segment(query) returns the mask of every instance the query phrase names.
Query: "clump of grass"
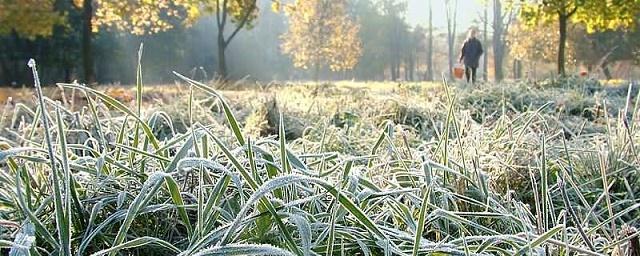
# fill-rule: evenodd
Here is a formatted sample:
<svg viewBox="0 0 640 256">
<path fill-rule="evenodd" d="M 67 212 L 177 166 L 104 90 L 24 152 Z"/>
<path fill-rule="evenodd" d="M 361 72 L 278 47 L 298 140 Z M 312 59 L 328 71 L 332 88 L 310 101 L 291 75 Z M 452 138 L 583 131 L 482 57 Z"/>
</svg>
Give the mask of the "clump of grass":
<svg viewBox="0 0 640 256">
<path fill-rule="evenodd" d="M 469 92 L 456 90 L 443 83 L 440 96 L 425 100 L 422 87 L 383 88 L 402 91 L 406 104 L 411 104 L 432 135 L 427 140 L 419 130 L 392 118 L 380 123 L 381 93 L 372 89 L 365 100 L 342 95 L 344 86 L 323 86 L 315 93 L 277 88 L 284 94 L 304 95 L 302 99 L 279 98 L 278 112 L 293 111 L 313 124 L 298 140 L 288 140 L 287 121 L 280 112 L 270 137 L 242 130 L 268 121 L 270 108 L 258 109 L 242 124 L 235 110 L 248 102 L 233 105 L 215 88 L 175 74 L 190 86 L 188 98 L 175 113 L 152 108 L 142 109 L 143 86 L 139 67 L 135 105 L 124 103 L 100 91 L 77 84 L 59 85 L 87 96 L 86 109 L 70 108 L 70 104 L 56 104 L 38 93 L 39 106 L 28 107 L 40 121 L 12 129 L 15 134 L 29 134 L 7 144 L 0 154 L 4 166 L 0 171 L 0 247 L 17 254 L 106 255 L 126 254 L 181 255 L 430 255 L 526 255 L 548 253 L 552 255 L 598 255 L 619 253 L 635 246 L 638 223 L 638 165 L 636 141 L 640 138 L 635 121 L 605 114 L 606 134 L 575 134 L 568 140 L 553 111 L 547 112 L 548 104 L 511 112 L 496 113 L 490 122 L 477 122 L 459 96 Z M 337 126 L 328 119 L 338 110 L 356 113 L 358 118 Z M 520 172 L 521 184 L 512 183 L 512 175 L 495 184 L 501 172 Z M 498 109 L 513 103 L 504 98 L 488 106 Z M 86 140 L 70 140 L 74 131 L 86 131 Z M 77 120 L 92 121 L 91 125 L 78 125 Z M 185 128 L 175 129 L 180 121 Z"/>
</svg>

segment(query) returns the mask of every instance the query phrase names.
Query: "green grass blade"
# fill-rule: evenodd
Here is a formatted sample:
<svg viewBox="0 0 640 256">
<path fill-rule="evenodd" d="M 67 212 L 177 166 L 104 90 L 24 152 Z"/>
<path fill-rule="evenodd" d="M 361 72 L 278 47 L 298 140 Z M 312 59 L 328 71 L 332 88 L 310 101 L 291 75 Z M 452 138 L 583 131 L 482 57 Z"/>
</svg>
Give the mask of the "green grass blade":
<svg viewBox="0 0 640 256">
<path fill-rule="evenodd" d="M 222 256 L 249 255 L 254 255 L 259 256 L 259 255 L 282 256 L 290 256 L 295 255 L 290 252 L 284 250 L 270 245 L 235 244 L 230 244 L 223 246 L 218 246 L 200 251 L 193 255 L 198 256 L 213 256 L 217 255 Z"/>
<path fill-rule="evenodd" d="M 165 181 L 170 194 L 174 204 L 177 206 L 177 210 L 179 215 L 182 220 L 183 224 L 186 227 L 189 237 L 192 233 L 192 227 L 187 213 L 184 207 L 185 205 L 177 183 L 171 176 L 165 176 Z"/>
<path fill-rule="evenodd" d="M 419 214 L 419 218 L 417 228 L 412 255 L 417 256 L 420 248 L 420 243 L 422 238 L 425 225 L 426 211 L 427 211 L 430 200 L 431 190 L 431 186 L 428 186 L 426 191 L 425 191 L 420 210 Z"/>
<path fill-rule="evenodd" d="M 91 254 L 91 256 L 97 256 L 115 253 L 121 250 L 129 249 L 138 248 L 150 245 L 155 245 L 167 250 L 171 252 L 176 254 L 181 251 L 176 247 L 170 243 L 157 238 L 151 237 L 141 237 L 126 242 L 95 253 Z"/>
<path fill-rule="evenodd" d="M 539 246 L 545 243 L 549 240 L 554 236 L 564 229 L 564 225 L 559 225 L 555 227 L 550 229 L 546 232 L 535 239 L 531 241 L 520 249 L 515 255 L 524 255 L 528 253 L 531 249 Z"/>
<path fill-rule="evenodd" d="M 35 62 L 32 58 L 29 62 L 29 66 L 32 68 L 38 102 L 43 114 L 41 115 L 42 121 L 42 125 L 44 129 L 45 139 L 48 151 L 48 155 L 50 163 L 50 174 L 52 178 L 54 202 L 55 220 L 58 233 L 58 237 L 60 244 L 61 254 L 69 256 L 71 255 L 70 248 L 70 240 L 68 234 L 64 232 L 68 229 L 68 225 L 65 225 L 66 218 L 64 214 L 63 194 L 60 185 L 56 163 L 56 159 L 53 147 L 53 141 L 49 132 L 50 127 L 43 95 Z"/>
</svg>

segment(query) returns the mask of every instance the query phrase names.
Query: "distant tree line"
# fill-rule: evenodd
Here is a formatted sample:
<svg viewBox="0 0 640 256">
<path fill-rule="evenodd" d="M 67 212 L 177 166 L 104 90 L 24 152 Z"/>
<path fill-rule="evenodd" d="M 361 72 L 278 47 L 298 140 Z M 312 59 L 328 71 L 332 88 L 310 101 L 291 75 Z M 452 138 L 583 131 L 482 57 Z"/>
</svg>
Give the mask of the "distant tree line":
<svg viewBox="0 0 640 256">
<path fill-rule="evenodd" d="M 299 80 L 310 79 L 405 80 L 409 81 L 438 79 L 441 74 L 450 74 L 467 29 L 458 26 L 458 0 L 444 0 L 446 10 L 434 10 L 431 1 L 424 13 L 425 25 L 413 26 L 406 21 L 407 4 L 406 0 L 156 0 L 38 0 L 20 1 L 0 0 L 0 85 L 23 84 L 31 81 L 24 62 L 31 57 L 38 59 L 45 82 L 76 81 L 87 83 L 132 83 L 135 77 L 135 53 L 139 43 L 145 42 L 144 64 L 145 81 L 152 83 L 168 83 L 174 80 L 170 72 L 175 70 L 202 80 L 212 79 Z M 621 61 L 636 62 L 640 56 L 639 31 L 640 3 L 635 1 L 564 0 L 476 0 L 486 8 L 477 12 L 477 28 L 487 50 L 482 63 L 485 79 L 520 78 L 524 70 L 535 72 L 540 63 L 556 63 L 555 74 L 567 75 L 566 65 L 586 67 L 589 71 L 601 73 L 606 79 L 614 77 L 609 64 Z M 433 26 L 433 12 L 446 12 L 447 26 L 443 28 Z"/>
</svg>

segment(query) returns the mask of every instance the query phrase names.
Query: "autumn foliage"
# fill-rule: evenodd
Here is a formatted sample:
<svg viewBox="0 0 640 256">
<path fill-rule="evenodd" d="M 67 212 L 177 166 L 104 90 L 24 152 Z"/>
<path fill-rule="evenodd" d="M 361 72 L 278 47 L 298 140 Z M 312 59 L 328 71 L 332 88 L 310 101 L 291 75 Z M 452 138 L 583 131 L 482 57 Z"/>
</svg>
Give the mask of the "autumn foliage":
<svg viewBox="0 0 640 256">
<path fill-rule="evenodd" d="M 285 7 L 285 11 L 289 18 L 289 31 L 283 35 L 283 52 L 291 56 L 296 67 L 307 69 L 311 67 L 318 69 L 326 65 L 333 71 L 339 71 L 352 69 L 356 65 L 361 54 L 361 43 L 358 37 L 359 27 L 346 12 L 347 4 L 345 0 L 298 0 L 293 4 Z"/>
</svg>

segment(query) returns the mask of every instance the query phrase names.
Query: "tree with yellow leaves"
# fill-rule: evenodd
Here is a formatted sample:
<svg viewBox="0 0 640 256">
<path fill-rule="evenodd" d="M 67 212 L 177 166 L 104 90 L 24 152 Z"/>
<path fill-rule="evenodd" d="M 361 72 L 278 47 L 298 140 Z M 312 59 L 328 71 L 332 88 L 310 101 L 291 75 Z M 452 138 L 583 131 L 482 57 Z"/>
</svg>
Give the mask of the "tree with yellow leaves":
<svg viewBox="0 0 640 256">
<path fill-rule="evenodd" d="M 53 36 L 64 37 L 68 32 L 67 28 L 77 21 L 70 20 L 74 13 L 81 13 L 82 26 L 81 39 L 84 80 L 88 83 L 93 82 L 95 77 L 93 69 L 92 47 L 92 36 L 102 27 L 111 28 L 137 35 L 150 34 L 171 29 L 178 22 L 183 19 L 189 19 L 195 15 L 191 4 L 192 0 L 79 0 L 70 1 L 66 0 L 0 0 L 0 34 L 7 34 L 14 33 L 21 37 L 32 39 L 36 37 L 49 37 Z"/>
<path fill-rule="evenodd" d="M 232 41 L 242 29 L 249 28 L 256 19 L 258 14 L 257 0 L 156 0 L 152 1 L 146 0 L 83 0 L 85 8 L 89 7 L 86 2 L 95 2 L 98 8 L 95 13 L 93 31 L 102 26 L 114 28 L 121 31 L 128 31 L 135 35 L 152 34 L 173 28 L 174 24 L 181 21 L 187 25 L 191 25 L 204 15 L 215 14 L 217 29 L 217 39 L 218 75 L 224 79 L 228 78 L 225 52 Z M 229 33 L 228 28 L 229 24 L 235 25 Z"/>
<path fill-rule="evenodd" d="M 519 22 L 515 22 L 509 32 L 507 41 L 509 53 L 515 60 L 522 61 L 528 64 L 535 73 L 536 63 L 552 63 L 556 60 L 558 47 L 557 46 L 560 39 L 555 27 L 547 24 L 538 24 L 532 27 Z M 567 38 L 569 42 L 565 50 L 565 62 L 572 64 L 576 63 L 574 44 L 573 40 L 574 36 L 572 35 Z M 537 40 L 543 38 L 545 40 Z"/>
<path fill-rule="evenodd" d="M 558 75 L 565 75 L 565 54 L 569 25 L 572 24 L 580 24 L 585 26 L 589 32 L 602 31 L 623 28 L 630 28 L 636 26 L 636 18 L 640 11 L 640 1 L 635 0 L 617 1 L 591 0 L 521 0 L 520 16 L 521 20 L 531 27 L 533 27 L 540 23 L 548 24 L 557 22 L 559 35 L 557 57 Z"/>
<path fill-rule="evenodd" d="M 93 63 L 91 46 L 92 36 L 94 33 L 98 32 L 101 27 L 123 31 L 136 35 L 152 34 L 168 30 L 174 27 L 174 25 L 182 20 L 194 20 L 197 14 L 194 10 L 191 4 L 191 0 L 156 0 L 152 1 L 146 0 L 74 0 L 76 7 L 82 9 L 82 18 L 83 22 L 82 37 L 82 49 L 84 76 L 86 82 L 90 83 L 94 81 L 95 75 L 93 69 Z"/>
<path fill-rule="evenodd" d="M 283 37 L 282 47 L 284 53 L 290 55 L 293 60 L 294 66 L 305 69 L 314 68 L 314 80 L 318 81 L 320 67 L 327 66 L 333 71 L 349 70 L 355 67 L 362 53 L 360 41 L 358 37 L 359 27 L 347 14 L 347 4 L 345 0 L 296 0 L 293 4 L 285 6 L 285 11 L 289 19 L 289 30 Z"/>
<path fill-rule="evenodd" d="M 54 1 L 50 0 L 25 0 L 21 1 L 5 0 L 0 0 L 0 34 L 9 34 L 14 33 L 20 37 L 33 38 L 40 36 L 47 37 L 52 35 L 54 25 L 64 24 L 64 14 L 54 11 Z"/>
</svg>

